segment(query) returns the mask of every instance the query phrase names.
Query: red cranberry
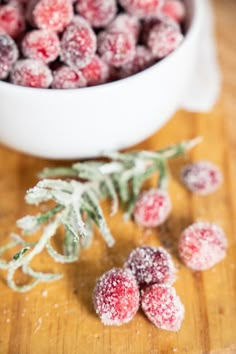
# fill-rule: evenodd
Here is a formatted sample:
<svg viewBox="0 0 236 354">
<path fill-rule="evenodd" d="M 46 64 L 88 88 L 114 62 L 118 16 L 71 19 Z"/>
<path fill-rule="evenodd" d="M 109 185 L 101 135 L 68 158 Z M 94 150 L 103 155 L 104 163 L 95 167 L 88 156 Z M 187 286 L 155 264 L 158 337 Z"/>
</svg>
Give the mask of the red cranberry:
<svg viewBox="0 0 236 354">
<path fill-rule="evenodd" d="M 140 31 L 140 23 L 138 19 L 130 15 L 125 13 L 120 13 L 108 27 L 108 31 L 110 32 L 114 31 L 115 32 L 125 32 L 130 35 L 132 35 L 137 43 Z"/>
<path fill-rule="evenodd" d="M 155 16 L 160 10 L 164 2 L 164 0 L 144 0 L 146 1 L 140 0 L 119 0 L 120 3 L 123 8 L 130 14 L 136 17 L 141 18 L 155 17 Z"/>
<path fill-rule="evenodd" d="M 202 195 L 206 195 L 215 192 L 221 184 L 223 179 L 222 174 L 218 167 L 210 162 L 206 161 L 200 161 L 195 163 L 187 165 L 183 169 L 181 174 L 182 180 L 184 184 L 188 189 L 194 193 Z"/>
<path fill-rule="evenodd" d="M 138 199 L 135 205 L 134 210 L 134 218 L 137 223 L 142 226 L 147 227 L 155 227 L 165 222 L 171 211 L 171 202 L 169 196 L 167 192 L 159 189 L 152 189 L 142 193 Z"/>
<path fill-rule="evenodd" d="M 77 15 L 73 21 L 67 28 L 63 34 L 61 42 L 61 59 L 69 66 L 75 69 L 79 69 L 83 68 L 89 64 L 93 58 L 95 54 L 96 50 L 96 38 L 95 34 L 90 26 L 87 21 Z"/>
<path fill-rule="evenodd" d="M 94 56 L 94 57 L 90 63 L 85 67 L 81 69 L 81 70 L 83 74 L 86 79 L 89 86 L 98 85 L 104 83 L 108 80 L 110 72 L 108 64 L 106 63 L 100 58 L 98 56 Z"/>
<path fill-rule="evenodd" d="M 227 240 L 224 231 L 219 227 L 217 225 L 203 222 L 197 222 L 185 229 L 182 234 L 179 241 L 179 253 L 182 260 L 188 267 L 194 270 L 205 270 L 210 268 L 219 262 L 225 257 L 227 245 Z"/>
<path fill-rule="evenodd" d="M 124 324 L 128 322 L 133 318 L 137 311 L 139 307 L 139 291 L 137 283 L 134 277 L 130 271 L 126 269 L 113 269 L 103 274 L 102 278 L 99 278 L 96 284 L 93 295 L 93 301 L 96 312 L 100 318 L 104 325 L 114 325 L 118 326 Z"/>
<path fill-rule="evenodd" d="M 87 19 L 91 26 L 96 27 L 104 27 L 108 25 L 114 18 L 116 14 L 117 10 L 116 0 L 77 0 L 77 9 L 78 13 L 86 19 Z"/>
<path fill-rule="evenodd" d="M 47 30 L 34 30 L 27 33 L 23 39 L 22 44 L 22 51 L 25 57 L 32 59 L 37 59 L 41 60 L 46 63 L 52 62 L 59 56 L 60 52 L 60 42 L 57 34 L 51 31 Z"/>
<path fill-rule="evenodd" d="M 136 278 L 138 284 L 142 287 L 153 284 L 158 283 L 165 283 L 172 284 L 175 280 L 175 275 L 176 271 L 172 260 L 170 254 L 161 247 L 157 248 L 148 246 L 143 246 L 137 248 L 132 251 L 127 260 L 125 264 L 125 267 L 130 269 Z"/>
<path fill-rule="evenodd" d="M 24 60 L 20 60 L 16 62 L 11 73 L 11 82 L 14 84 L 24 86 L 39 88 L 47 88 L 51 85 L 52 81 L 52 75 L 50 70 L 47 65 L 45 65 L 42 61 L 38 60 L 30 59 L 26 59 Z"/>
<path fill-rule="evenodd" d="M 164 15 L 168 16 L 174 20 L 178 22 L 182 22 L 184 19 L 186 15 L 186 10 L 185 6 L 183 2 L 179 0 L 166 0 L 162 7 L 161 11 Z"/>
<path fill-rule="evenodd" d="M 87 81 L 85 77 L 81 71 L 72 69 L 72 68 L 66 66 L 62 66 L 53 72 L 53 75 L 52 88 L 57 89 L 72 89 L 84 87 L 87 85 Z"/>
<path fill-rule="evenodd" d="M 160 59 L 165 57 L 175 50 L 183 41 L 183 35 L 181 32 L 179 27 L 174 25 L 168 21 L 161 21 L 153 26 L 149 32 L 147 40 L 147 44 L 152 53 L 155 58 Z"/>
<path fill-rule="evenodd" d="M 104 61 L 110 65 L 115 67 L 119 67 L 123 65 L 132 60 L 135 54 L 135 44 L 134 40 L 132 36 L 124 32 L 115 32 L 104 32 L 99 35 L 98 40 L 98 49 L 99 53 Z"/>
<path fill-rule="evenodd" d="M 8 4 L 0 6 L 0 31 L 4 32 L 13 38 L 15 38 L 19 36 L 25 29 L 25 20 L 22 7 L 16 3 L 14 2 L 13 2 Z"/>
<path fill-rule="evenodd" d="M 1 34 L 0 32 L 0 79 L 5 79 L 9 74 L 11 70 L 13 65 L 16 61 L 18 58 L 19 53 L 16 45 L 12 38 L 6 34 Z"/>
<path fill-rule="evenodd" d="M 144 312 L 150 321 L 158 328 L 170 331 L 177 331 L 180 329 L 184 316 L 184 307 L 180 299 L 177 295 L 175 289 L 167 285 L 161 284 L 156 284 L 147 288 L 144 292 L 142 296 L 141 303 L 142 308 Z"/>
<path fill-rule="evenodd" d="M 28 17 L 32 19 L 33 23 L 40 29 L 48 29 L 57 32 L 62 32 L 66 27 L 72 20 L 73 16 L 73 8 L 71 0 L 31 0 L 28 5 Z"/>
</svg>

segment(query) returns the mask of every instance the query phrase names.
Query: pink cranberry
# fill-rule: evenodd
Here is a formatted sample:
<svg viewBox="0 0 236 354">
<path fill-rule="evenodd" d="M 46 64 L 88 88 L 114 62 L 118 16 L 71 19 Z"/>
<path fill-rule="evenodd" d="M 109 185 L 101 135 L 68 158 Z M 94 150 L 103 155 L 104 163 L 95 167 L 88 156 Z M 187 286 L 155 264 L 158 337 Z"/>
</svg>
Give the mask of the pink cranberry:
<svg viewBox="0 0 236 354">
<path fill-rule="evenodd" d="M 72 89 L 85 87 L 87 85 L 87 81 L 85 77 L 81 71 L 72 69 L 72 68 L 65 66 L 61 66 L 61 67 L 54 71 L 53 74 L 52 88 L 57 89 Z"/>
<path fill-rule="evenodd" d="M 13 2 L 8 4 L 0 6 L 0 31 L 4 32 L 13 38 L 15 38 L 19 36 L 25 29 L 25 20 L 22 7 L 16 3 L 14 2 Z"/>
<path fill-rule="evenodd" d="M 140 42 L 143 44 L 147 45 L 148 39 L 149 34 L 152 28 L 156 25 L 160 25 L 162 22 L 167 23 L 168 23 L 173 26 L 179 31 L 181 30 L 180 25 L 175 21 L 168 17 L 161 15 L 154 18 L 147 19 L 142 21 L 141 25 L 140 38 Z"/>
<path fill-rule="evenodd" d="M 119 67 L 123 65 L 132 60 L 135 54 L 135 44 L 134 40 L 132 36 L 124 32 L 102 32 L 98 37 L 98 51 L 102 59 L 110 65 L 115 67 Z"/>
<path fill-rule="evenodd" d="M 97 282 L 93 294 L 93 301 L 96 313 L 97 313 L 104 325 L 115 325 L 119 326 L 128 322 L 133 318 L 137 311 L 139 307 L 139 291 L 137 283 L 133 275 L 129 270 L 125 269 L 112 269 L 104 274 Z"/>
<path fill-rule="evenodd" d="M 178 22 L 182 22 L 184 19 L 186 15 L 186 10 L 185 6 L 183 2 L 179 0 L 166 0 L 161 10 L 162 13 L 167 16 Z"/>
<path fill-rule="evenodd" d="M 48 63 L 53 61 L 59 56 L 60 52 L 60 42 L 57 34 L 51 31 L 47 30 L 34 30 L 27 33 L 23 39 L 22 44 L 22 50 L 23 54 L 26 58 L 43 60 L 43 62 Z"/>
<path fill-rule="evenodd" d="M 123 78 L 130 76 L 142 71 L 147 68 L 154 64 L 154 60 L 152 55 L 150 51 L 144 46 L 140 45 L 136 47 L 135 54 L 134 58 L 129 62 L 123 65 L 120 70 L 120 77 Z"/>
<path fill-rule="evenodd" d="M 210 162 L 206 161 L 200 161 L 195 163 L 187 165 L 183 169 L 181 174 L 182 180 L 184 184 L 188 189 L 194 193 L 202 195 L 206 195 L 215 192 L 221 184 L 223 179 L 222 174 L 218 167 Z"/>
<path fill-rule="evenodd" d="M 159 189 L 152 189 L 142 193 L 138 199 L 135 205 L 134 210 L 134 218 L 137 223 L 142 226 L 147 227 L 155 227 L 165 222 L 171 211 L 171 202 L 169 196 L 167 192 Z"/>
<path fill-rule="evenodd" d="M 165 284 L 154 284 L 146 289 L 143 294 L 141 300 L 141 305 L 144 312 L 150 321 L 157 327 L 164 330 L 173 331 L 177 331 L 180 329 L 182 322 L 184 318 L 184 307 L 180 299 L 177 295 L 175 289 Z"/>
<path fill-rule="evenodd" d="M 89 64 L 85 67 L 81 69 L 81 70 L 83 74 L 86 79 L 89 86 L 96 85 L 104 83 L 108 80 L 110 72 L 108 64 L 103 61 L 103 60 L 96 55 Z"/>
<path fill-rule="evenodd" d="M 67 65 L 73 67 L 71 68 L 79 69 L 83 68 L 89 64 L 95 55 L 97 43 L 96 42 L 96 36 L 92 29 L 86 20 L 78 16 L 73 19 L 73 21 L 67 28 L 63 34 L 61 42 L 61 58 Z"/>
<path fill-rule="evenodd" d="M 196 222 L 184 230 L 180 238 L 179 243 L 179 253 L 182 260 L 188 267 L 194 270 L 205 270 L 210 268 L 222 260 L 226 256 L 227 240 L 224 231 L 216 225 L 208 223 L 202 222 Z"/>
<path fill-rule="evenodd" d="M 73 16 L 73 8 L 71 0 L 31 0 L 28 5 L 28 17 L 32 18 L 33 23 L 40 29 L 47 29 L 51 30 L 55 32 L 62 32 L 66 27 L 72 20 Z"/>
<path fill-rule="evenodd" d="M 165 57 L 175 50 L 182 42 L 184 37 L 180 30 L 179 26 L 174 25 L 169 21 L 161 21 L 154 25 L 151 29 L 148 35 L 147 41 L 147 45 L 155 58 L 160 59 Z"/>
<path fill-rule="evenodd" d="M 47 65 L 45 65 L 42 61 L 38 60 L 30 59 L 23 59 L 25 60 L 20 60 L 16 62 L 11 73 L 11 82 L 14 84 L 24 86 L 39 88 L 47 88 L 51 85 L 52 79 L 52 75 L 50 70 Z"/>
<path fill-rule="evenodd" d="M 116 0 L 77 0 L 77 9 L 78 13 L 86 19 L 87 19 L 91 26 L 96 27 L 104 27 L 108 25 L 114 18 L 116 14 L 117 10 Z"/>
<path fill-rule="evenodd" d="M 9 74 L 11 70 L 13 65 L 16 61 L 18 58 L 19 53 L 16 45 L 12 38 L 6 34 L 1 34 L 0 32 L 0 79 L 5 79 Z"/>
<path fill-rule="evenodd" d="M 107 29 L 110 32 L 114 31 L 115 32 L 124 32 L 128 34 L 132 35 L 137 43 L 140 31 L 140 21 L 136 18 L 125 13 L 121 13 L 115 18 L 113 22 L 111 22 Z"/>
<path fill-rule="evenodd" d="M 175 280 L 175 275 L 176 271 L 172 260 L 170 254 L 162 248 L 158 248 L 146 246 L 142 246 L 137 248 L 131 252 L 125 264 L 125 267 L 130 269 L 136 278 L 137 282 L 142 288 L 145 286 L 157 283 L 165 283 L 172 284 Z"/>
<path fill-rule="evenodd" d="M 130 14 L 136 17 L 141 18 L 155 17 L 155 16 L 160 10 L 164 2 L 164 0 L 144 0 L 146 1 L 140 0 L 119 0 L 120 3 L 123 8 Z"/>
</svg>

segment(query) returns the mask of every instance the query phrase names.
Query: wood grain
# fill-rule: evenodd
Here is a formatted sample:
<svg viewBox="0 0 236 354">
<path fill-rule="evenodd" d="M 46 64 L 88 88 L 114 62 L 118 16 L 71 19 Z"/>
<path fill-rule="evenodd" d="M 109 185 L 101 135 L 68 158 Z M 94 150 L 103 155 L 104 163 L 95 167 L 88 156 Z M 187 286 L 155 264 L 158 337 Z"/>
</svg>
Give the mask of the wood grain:
<svg viewBox="0 0 236 354">
<path fill-rule="evenodd" d="M 108 222 L 117 241 L 114 249 L 108 250 L 97 234 L 91 249 L 82 253 L 79 263 L 66 266 L 55 265 L 46 258 L 38 260 L 37 265 L 42 269 L 61 271 L 65 274 L 62 281 L 46 285 L 41 285 L 28 294 L 17 294 L 8 289 L 4 281 L 5 272 L 1 272 L 0 285 L 0 354 L 113 354 L 222 353 L 236 354 L 236 206 L 236 55 L 236 4 L 235 0 L 214 0 L 216 16 L 216 29 L 219 46 L 219 55 L 224 77 L 222 95 L 215 109 L 209 114 L 195 114 L 180 112 L 160 131 L 139 146 L 146 149 L 155 149 L 180 140 L 202 135 L 205 141 L 189 155 L 191 160 L 208 159 L 218 164 L 224 172 L 225 182 L 216 194 L 203 198 L 191 195 L 179 184 L 177 172 L 184 161 L 180 159 L 171 163 L 172 176 L 170 190 L 173 199 L 174 209 L 171 219 L 162 227 L 145 233 L 132 223 L 124 224 L 120 213 Z M 158 330 L 148 322 L 140 311 L 131 323 L 119 328 L 104 327 L 94 313 L 91 300 L 91 294 L 96 278 L 103 272 L 114 266 L 120 266 L 131 249 L 140 244 L 158 245 L 163 243 L 172 248 L 174 259 L 179 269 L 178 281 L 175 286 L 186 308 L 186 317 L 179 333 L 170 333 Z M 23 202 L 25 190 L 36 182 L 35 174 L 44 167 L 59 164 L 18 154 L 2 146 L 0 150 L 0 221 L 1 235 L 0 244 L 4 243 L 8 233 L 15 230 L 15 220 L 31 210 Z M 200 273 L 193 273 L 181 265 L 175 253 L 176 242 L 182 229 L 196 219 L 208 220 L 219 224 L 225 229 L 230 243 L 227 258 L 211 270 Z"/>
</svg>

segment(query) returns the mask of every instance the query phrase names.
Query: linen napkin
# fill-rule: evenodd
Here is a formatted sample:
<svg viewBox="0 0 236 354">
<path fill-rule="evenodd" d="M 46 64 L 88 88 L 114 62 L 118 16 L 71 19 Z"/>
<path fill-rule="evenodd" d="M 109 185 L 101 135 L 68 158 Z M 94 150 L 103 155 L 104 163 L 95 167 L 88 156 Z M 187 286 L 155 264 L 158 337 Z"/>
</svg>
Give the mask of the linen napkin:
<svg viewBox="0 0 236 354">
<path fill-rule="evenodd" d="M 191 86 L 185 96 L 181 108 L 194 112 L 207 112 L 211 111 L 217 100 L 221 89 L 221 76 L 218 61 L 217 54 L 214 31 L 214 18 L 212 8 L 209 0 L 196 0 L 203 2 L 204 10 L 204 25 L 200 37 L 202 37 L 199 48 L 199 56 L 196 62 L 197 64 L 191 81 Z"/>
</svg>

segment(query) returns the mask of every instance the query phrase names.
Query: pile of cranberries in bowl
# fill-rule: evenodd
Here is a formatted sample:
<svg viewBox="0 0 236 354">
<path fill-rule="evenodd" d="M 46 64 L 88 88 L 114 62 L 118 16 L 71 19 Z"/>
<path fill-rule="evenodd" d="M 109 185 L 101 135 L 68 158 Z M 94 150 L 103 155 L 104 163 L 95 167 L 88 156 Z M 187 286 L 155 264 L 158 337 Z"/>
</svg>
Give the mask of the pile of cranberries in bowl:
<svg viewBox="0 0 236 354">
<path fill-rule="evenodd" d="M 18 85 L 39 88 L 68 89 L 97 85 L 121 79 L 135 74 L 147 68 L 170 54 L 180 45 L 184 37 L 183 25 L 186 14 L 186 9 L 183 0 L 28 0 L 10 0 L 0 5 L 0 79 Z"/>
</svg>

